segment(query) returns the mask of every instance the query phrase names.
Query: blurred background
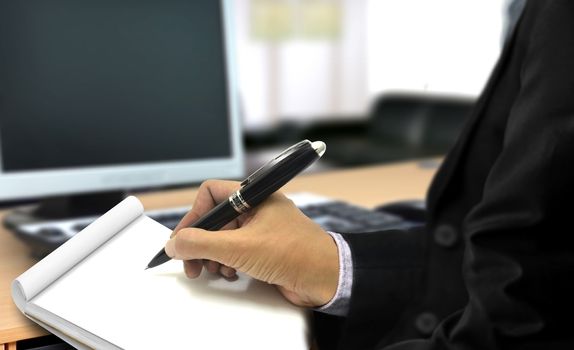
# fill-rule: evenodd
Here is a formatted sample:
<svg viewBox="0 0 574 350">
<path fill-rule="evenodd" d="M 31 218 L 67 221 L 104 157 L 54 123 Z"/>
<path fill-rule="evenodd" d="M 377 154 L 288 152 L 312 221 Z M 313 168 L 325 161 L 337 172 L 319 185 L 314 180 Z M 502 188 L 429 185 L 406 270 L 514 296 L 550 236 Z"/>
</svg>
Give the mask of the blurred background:
<svg viewBox="0 0 574 350">
<path fill-rule="evenodd" d="M 247 150 L 251 152 L 249 168 L 254 167 L 275 150 L 300 138 L 323 138 L 330 147 L 325 157 L 333 166 L 349 166 L 375 162 L 382 162 L 444 154 L 453 142 L 475 99 L 480 93 L 497 59 L 513 18 L 511 0 L 497 0 L 244 0 L 238 1 L 235 19 L 240 85 Z"/>
<path fill-rule="evenodd" d="M 207 178 L 239 178 L 253 171 L 288 146 L 304 139 L 324 141 L 329 149 L 313 171 L 431 158 L 434 167 L 453 145 L 484 86 L 519 15 L 524 0 L 242 0 L 226 2 L 174 0 L 141 4 L 130 2 L 104 3 L 93 1 L 77 7 L 72 0 L 50 2 L 10 0 L 0 4 L 0 202 L 111 191 L 115 192 L 195 184 Z M 233 47 L 227 47 L 227 35 L 233 36 Z M 138 133 L 126 137 L 137 123 Z"/>
<path fill-rule="evenodd" d="M 194 193 L 178 188 L 193 186 L 208 178 L 242 179 L 287 147 L 303 139 L 325 141 L 328 152 L 308 171 L 316 171 L 415 160 L 415 166 L 432 173 L 454 143 L 483 88 L 518 17 L 525 0 L 157 0 L 147 1 L 117 0 L 0 0 L 0 257 L 0 349 L 18 333 L 24 335 L 17 348 L 31 350 L 54 340 L 25 339 L 46 334 L 23 332 L 19 314 L 9 299 L 10 282 L 37 260 L 57 248 L 130 193 L 152 192 L 146 214 L 172 230 L 187 211 Z M 425 219 L 423 195 L 388 205 L 389 198 L 376 198 L 382 204 L 374 208 L 359 207 L 361 195 L 338 198 L 339 183 L 325 185 L 334 198 L 308 195 L 296 203 L 303 212 L 326 230 L 338 232 L 370 232 L 422 224 Z M 365 194 L 372 192 L 371 185 L 352 181 Z M 233 56 L 228 49 L 227 34 L 234 37 Z M 5 313 L 17 323 L 3 323 Z"/>
</svg>

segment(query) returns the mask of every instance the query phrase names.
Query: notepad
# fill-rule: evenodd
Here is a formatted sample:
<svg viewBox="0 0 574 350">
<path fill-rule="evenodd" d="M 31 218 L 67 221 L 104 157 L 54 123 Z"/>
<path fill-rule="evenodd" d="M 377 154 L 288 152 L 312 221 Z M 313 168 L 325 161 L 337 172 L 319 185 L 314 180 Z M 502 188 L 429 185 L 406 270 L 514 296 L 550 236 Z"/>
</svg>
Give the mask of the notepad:
<svg viewBox="0 0 574 350">
<path fill-rule="evenodd" d="M 79 349 L 309 349 L 307 312 L 287 302 L 279 293 L 275 287 L 240 274 L 238 280 L 233 283 L 206 273 L 191 281 L 185 275 L 180 261 L 171 261 L 154 269 L 143 270 L 149 261 L 165 243 L 172 231 L 143 214 L 143 205 L 136 197 L 129 197 L 13 281 L 12 292 L 15 303 L 26 316 Z"/>
</svg>

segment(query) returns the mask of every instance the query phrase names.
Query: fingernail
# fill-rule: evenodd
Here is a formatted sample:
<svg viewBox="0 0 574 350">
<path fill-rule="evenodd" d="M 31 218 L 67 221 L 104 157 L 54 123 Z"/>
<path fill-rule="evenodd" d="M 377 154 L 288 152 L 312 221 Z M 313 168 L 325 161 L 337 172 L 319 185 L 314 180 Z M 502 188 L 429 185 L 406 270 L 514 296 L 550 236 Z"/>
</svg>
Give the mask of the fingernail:
<svg viewBox="0 0 574 350">
<path fill-rule="evenodd" d="M 227 277 L 229 276 L 223 276 L 225 280 L 230 281 L 228 282 L 233 282 L 239 279 L 238 275 L 234 274 L 236 275 L 231 276 Z"/>
<path fill-rule="evenodd" d="M 165 247 L 165 251 L 168 256 L 173 259 L 175 256 L 175 239 L 171 239 L 166 243 Z"/>
</svg>

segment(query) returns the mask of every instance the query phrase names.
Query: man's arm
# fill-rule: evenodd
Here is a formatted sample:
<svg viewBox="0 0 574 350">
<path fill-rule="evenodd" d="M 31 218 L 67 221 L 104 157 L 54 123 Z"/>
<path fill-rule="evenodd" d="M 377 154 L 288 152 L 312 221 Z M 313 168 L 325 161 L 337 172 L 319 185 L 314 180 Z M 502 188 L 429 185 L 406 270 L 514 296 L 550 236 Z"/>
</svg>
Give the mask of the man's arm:
<svg viewBox="0 0 574 350">
<path fill-rule="evenodd" d="M 385 338 L 399 318 L 392 315 L 403 311 L 415 288 L 424 289 L 429 277 L 424 261 L 425 243 L 419 236 L 392 232 L 388 235 L 345 236 L 353 255 L 354 277 L 349 313 L 344 323 L 339 349 L 363 349 L 376 347 L 395 350 L 474 349 L 542 349 L 571 347 L 574 342 L 569 325 L 570 313 L 574 308 L 573 298 L 574 242 L 570 232 L 574 193 L 574 166 L 571 158 L 574 153 L 574 26 L 574 2 L 566 0 L 530 1 L 519 29 L 523 35 L 517 43 L 523 54 L 519 92 L 503 132 L 502 149 L 488 175 L 481 200 L 465 218 L 463 230 L 466 248 L 462 267 L 469 298 L 468 305 L 442 321 L 430 337 L 388 345 Z"/>
</svg>

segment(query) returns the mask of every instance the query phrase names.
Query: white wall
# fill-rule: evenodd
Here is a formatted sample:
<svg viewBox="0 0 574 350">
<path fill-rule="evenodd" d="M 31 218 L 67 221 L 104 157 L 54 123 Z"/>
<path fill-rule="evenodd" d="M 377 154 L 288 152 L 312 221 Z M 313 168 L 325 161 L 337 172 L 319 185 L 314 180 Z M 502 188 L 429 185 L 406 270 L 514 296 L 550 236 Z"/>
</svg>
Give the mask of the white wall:
<svg viewBox="0 0 574 350">
<path fill-rule="evenodd" d="M 374 96 L 391 91 L 410 91 L 475 96 L 479 94 L 500 52 L 504 13 L 506 0 L 329 0 L 337 3 L 342 9 L 342 36 L 336 40 L 306 40 L 299 38 L 276 42 L 267 42 L 252 37 L 250 30 L 250 0 L 236 0 L 237 13 L 236 17 L 240 84 L 246 118 L 244 123 L 247 128 L 264 128 L 285 119 L 304 121 L 319 118 L 345 117 L 352 114 L 365 115 Z M 316 0 L 276 0 L 294 2 Z"/>
<path fill-rule="evenodd" d="M 314 117 L 328 116 L 362 112 L 369 99 L 367 89 L 366 0 L 331 0 L 341 7 L 341 18 L 342 32 L 339 38 L 311 39 L 295 38 L 286 41 L 266 42 L 252 36 L 250 32 L 250 0 L 237 1 L 237 34 L 240 75 L 240 85 L 246 116 L 245 126 L 249 128 L 265 127 L 286 118 L 304 120 Z M 295 2 L 308 0 L 291 0 Z"/>
<path fill-rule="evenodd" d="M 395 90 L 454 94 L 470 96 L 479 95 L 500 53 L 503 23 L 504 0 L 370 0 L 368 6 L 368 51 L 369 93 L 374 94 Z"/>
</svg>

